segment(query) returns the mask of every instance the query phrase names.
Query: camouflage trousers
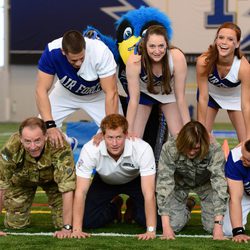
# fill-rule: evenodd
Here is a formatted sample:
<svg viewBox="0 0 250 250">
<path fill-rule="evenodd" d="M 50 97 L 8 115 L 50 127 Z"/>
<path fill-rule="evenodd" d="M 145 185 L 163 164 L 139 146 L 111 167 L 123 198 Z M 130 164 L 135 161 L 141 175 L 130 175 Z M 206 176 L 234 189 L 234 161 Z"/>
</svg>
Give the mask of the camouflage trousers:
<svg viewBox="0 0 250 250">
<path fill-rule="evenodd" d="M 31 185 L 27 186 L 12 186 L 5 191 L 4 200 L 4 205 L 6 212 L 5 218 L 4 220 L 4 224 L 6 228 L 20 229 L 25 227 L 30 224 L 30 212 L 32 204 L 38 185 Z M 50 182 L 45 184 L 40 185 L 45 192 L 48 198 L 48 203 L 51 209 L 53 225 L 57 228 L 62 228 L 63 224 L 62 213 L 62 195 L 58 189 L 58 185 L 54 182 Z"/>
<path fill-rule="evenodd" d="M 192 189 L 193 190 L 187 189 L 182 190 L 177 188 L 176 187 L 174 195 L 170 203 L 170 222 L 171 226 L 175 232 L 178 232 L 186 225 L 190 218 L 191 212 L 187 208 L 186 204 L 189 193 L 192 192 L 196 193 L 199 196 L 201 204 L 201 216 L 203 228 L 210 233 L 213 231 L 214 223 L 214 206 L 212 201 L 213 195 L 213 191 L 210 183 L 205 184 L 205 185 Z"/>
</svg>

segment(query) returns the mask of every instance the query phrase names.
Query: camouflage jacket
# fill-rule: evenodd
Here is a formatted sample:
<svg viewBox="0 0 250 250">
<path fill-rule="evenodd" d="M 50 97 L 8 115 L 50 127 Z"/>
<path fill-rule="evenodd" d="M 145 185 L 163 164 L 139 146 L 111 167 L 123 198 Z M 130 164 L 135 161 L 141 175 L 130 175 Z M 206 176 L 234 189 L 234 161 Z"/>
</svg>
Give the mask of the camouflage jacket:
<svg viewBox="0 0 250 250">
<path fill-rule="evenodd" d="M 211 144 L 207 156 L 203 159 L 194 159 L 192 160 L 177 151 L 174 138 L 170 138 L 163 146 L 160 157 L 157 175 L 157 185 L 156 189 L 157 195 L 157 201 L 160 215 L 169 215 L 169 205 L 174 194 L 174 190 L 183 190 L 188 192 L 205 184 L 211 181 L 211 185 L 213 192 L 213 202 L 215 209 L 215 215 L 223 215 L 226 210 L 226 203 L 228 198 L 227 189 L 227 184 L 224 171 L 225 160 L 223 152 L 219 143 L 217 142 Z"/>
<path fill-rule="evenodd" d="M 0 189 L 7 189 L 11 185 L 26 186 L 30 186 L 44 184 L 53 180 L 58 184 L 58 188 L 60 192 L 67 192 L 75 189 L 75 170 L 73 156 L 70 147 L 66 141 L 64 143 L 64 147 L 59 149 L 53 148 L 49 142 L 47 141 L 41 157 L 37 160 L 29 155 L 24 148 L 20 141 L 18 133 L 14 133 L 9 139 L 0 151 Z"/>
</svg>

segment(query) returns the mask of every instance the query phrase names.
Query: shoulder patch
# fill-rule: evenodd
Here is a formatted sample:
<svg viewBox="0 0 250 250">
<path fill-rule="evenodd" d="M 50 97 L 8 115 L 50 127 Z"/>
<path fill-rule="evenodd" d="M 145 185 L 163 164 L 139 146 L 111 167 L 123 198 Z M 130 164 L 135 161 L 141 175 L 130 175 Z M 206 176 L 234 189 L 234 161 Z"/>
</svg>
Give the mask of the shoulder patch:
<svg viewBox="0 0 250 250">
<path fill-rule="evenodd" d="M 73 168 L 68 168 L 67 170 L 67 174 L 70 175 L 72 175 L 73 170 L 71 169 Z"/>
<path fill-rule="evenodd" d="M 5 146 L 1 152 L 1 155 L 4 160 L 7 161 L 11 160 L 12 159 L 12 155 L 8 148 L 6 147 Z"/>
<path fill-rule="evenodd" d="M 6 155 L 2 153 L 1 155 L 4 160 L 7 161 L 8 161 L 8 159 L 7 155 Z"/>
</svg>

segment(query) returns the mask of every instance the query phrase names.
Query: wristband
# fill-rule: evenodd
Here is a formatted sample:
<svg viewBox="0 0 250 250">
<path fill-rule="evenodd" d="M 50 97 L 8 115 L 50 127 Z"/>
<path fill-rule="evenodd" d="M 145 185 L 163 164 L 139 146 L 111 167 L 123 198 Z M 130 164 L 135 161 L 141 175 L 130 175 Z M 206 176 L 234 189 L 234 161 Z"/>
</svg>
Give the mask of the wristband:
<svg viewBox="0 0 250 250">
<path fill-rule="evenodd" d="M 69 224 L 65 224 L 64 226 L 63 224 L 63 228 L 67 230 L 71 230 L 72 228 L 73 227 Z"/>
<path fill-rule="evenodd" d="M 232 231 L 233 237 L 241 234 L 245 234 L 245 229 L 242 227 L 235 227 L 237 228 L 233 228 Z"/>
<path fill-rule="evenodd" d="M 56 127 L 55 121 L 53 120 L 48 120 L 50 121 L 45 121 L 46 127 L 48 129 Z"/>
<path fill-rule="evenodd" d="M 224 225 L 223 220 L 218 220 L 214 221 L 214 225 L 215 224 L 223 225 L 223 223 Z"/>
<path fill-rule="evenodd" d="M 156 230 L 156 228 L 152 226 L 148 226 L 147 228 L 147 232 L 155 232 Z"/>
</svg>

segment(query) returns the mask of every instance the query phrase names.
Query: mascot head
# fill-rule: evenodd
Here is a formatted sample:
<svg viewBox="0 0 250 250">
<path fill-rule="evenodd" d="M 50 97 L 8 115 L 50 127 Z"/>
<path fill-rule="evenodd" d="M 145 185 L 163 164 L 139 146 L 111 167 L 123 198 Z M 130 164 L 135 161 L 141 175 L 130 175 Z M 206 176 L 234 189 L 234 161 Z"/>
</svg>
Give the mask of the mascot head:
<svg viewBox="0 0 250 250">
<path fill-rule="evenodd" d="M 149 26 L 159 24 L 165 27 L 167 31 L 168 39 L 171 40 L 173 31 L 172 32 L 171 22 L 167 15 L 155 8 L 151 7 L 141 7 L 138 9 L 132 10 L 123 15 L 116 23 L 116 35 L 119 53 L 122 60 L 125 65 L 129 56 L 133 52 L 136 45 L 143 36 Z"/>
</svg>

